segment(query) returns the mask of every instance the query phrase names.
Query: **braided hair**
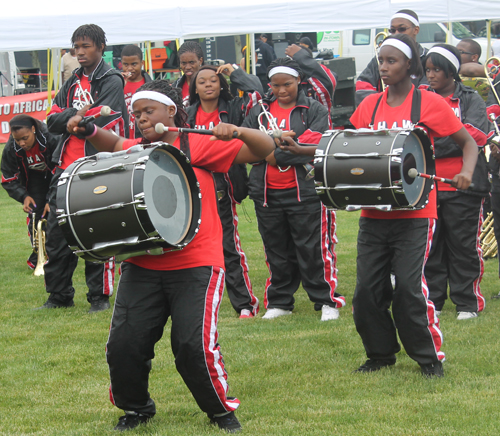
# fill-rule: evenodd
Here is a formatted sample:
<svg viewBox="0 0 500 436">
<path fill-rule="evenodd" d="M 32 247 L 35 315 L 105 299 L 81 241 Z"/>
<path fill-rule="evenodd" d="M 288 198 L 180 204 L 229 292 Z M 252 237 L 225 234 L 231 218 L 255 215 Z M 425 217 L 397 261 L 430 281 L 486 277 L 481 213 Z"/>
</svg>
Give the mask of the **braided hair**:
<svg viewBox="0 0 500 436">
<path fill-rule="evenodd" d="M 182 54 L 187 53 L 194 53 L 197 57 L 199 59 L 203 59 L 204 55 L 201 47 L 199 43 L 194 41 L 187 41 L 182 44 L 179 49 L 177 55 L 178 53 L 179 59 Z M 202 62 L 203 66 L 204 62 Z"/>
<path fill-rule="evenodd" d="M 75 42 L 81 39 L 88 38 L 94 43 L 96 47 L 101 48 L 102 46 L 102 53 L 104 53 L 106 46 L 106 38 L 105 33 L 101 27 L 97 25 L 93 24 L 86 24 L 77 28 L 74 32 L 71 38 L 71 41 L 74 47 Z"/>
<path fill-rule="evenodd" d="M 177 108 L 177 111 L 174 117 L 174 122 L 177 127 L 188 127 L 187 122 L 188 116 L 184 109 L 182 99 L 182 93 L 181 89 L 173 87 L 167 80 L 157 80 L 150 82 L 146 83 L 139 88 L 136 92 L 145 91 L 153 91 L 158 92 L 165 95 L 171 99 L 175 104 Z"/>
<path fill-rule="evenodd" d="M 273 60 L 267 69 L 267 76 L 269 79 L 269 74 L 272 69 L 279 66 L 283 66 L 291 68 L 297 71 L 301 80 L 303 79 L 304 75 L 298 63 L 292 59 L 288 57 L 284 57 L 286 58 L 280 58 Z"/>
<path fill-rule="evenodd" d="M 198 74 L 203 70 L 210 70 L 215 72 L 217 71 L 217 67 L 209 65 L 203 65 L 195 74 L 192 79 L 190 84 L 189 91 L 189 104 L 192 105 L 195 103 L 200 101 L 199 95 L 196 91 L 196 83 Z M 220 84 L 221 88 L 219 96 L 219 99 L 222 99 L 227 102 L 233 99 L 233 97 L 230 91 L 228 82 L 227 81 L 222 73 L 218 73 L 220 74 L 216 74 L 219 79 Z"/>
</svg>

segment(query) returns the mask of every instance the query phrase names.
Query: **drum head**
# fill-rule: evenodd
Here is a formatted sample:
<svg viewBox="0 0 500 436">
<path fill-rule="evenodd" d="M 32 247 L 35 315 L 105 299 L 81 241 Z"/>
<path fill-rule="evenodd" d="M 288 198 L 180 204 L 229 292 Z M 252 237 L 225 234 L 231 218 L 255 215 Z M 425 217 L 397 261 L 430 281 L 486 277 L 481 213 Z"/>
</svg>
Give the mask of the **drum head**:
<svg viewBox="0 0 500 436">
<path fill-rule="evenodd" d="M 159 147 L 152 151 L 147 162 L 143 182 L 145 201 L 150 219 L 160 236 L 168 243 L 173 245 L 180 244 L 186 236 L 191 225 L 193 213 L 192 194 L 185 172 L 175 157 L 165 149 Z"/>
<path fill-rule="evenodd" d="M 426 158 L 426 154 L 424 151 L 424 147 L 418 136 L 412 133 L 407 138 L 405 141 L 403 151 L 401 155 L 402 180 L 402 184 L 408 204 L 415 207 L 422 197 L 426 183 L 426 179 L 419 177 L 413 178 L 408 175 L 408 171 L 412 168 L 416 168 L 419 173 L 427 173 Z"/>
</svg>

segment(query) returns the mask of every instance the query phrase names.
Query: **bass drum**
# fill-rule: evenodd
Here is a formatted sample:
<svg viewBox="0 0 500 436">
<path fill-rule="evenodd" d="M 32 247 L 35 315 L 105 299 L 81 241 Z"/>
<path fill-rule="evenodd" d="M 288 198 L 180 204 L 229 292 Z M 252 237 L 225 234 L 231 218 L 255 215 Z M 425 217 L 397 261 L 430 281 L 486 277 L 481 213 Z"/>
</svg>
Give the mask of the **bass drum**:
<svg viewBox="0 0 500 436">
<path fill-rule="evenodd" d="M 192 240 L 198 231 L 201 219 L 201 195 L 195 174 L 187 158 L 180 150 L 166 143 L 155 143 L 147 148 L 137 145 L 127 150 L 114 153 L 101 153 L 75 161 L 60 177 L 57 190 L 57 218 L 70 247 L 78 256 L 93 262 L 105 261 L 114 255 L 119 261 L 140 254 L 160 254 L 165 251 L 182 249 Z"/>
<path fill-rule="evenodd" d="M 322 202 L 328 207 L 335 209 L 344 209 L 350 211 L 362 209 L 376 209 L 385 211 L 403 209 L 422 209 L 428 202 L 428 196 L 433 186 L 433 181 L 421 177 L 411 178 L 407 172 L 414 167 L 418 172 L 434 175 L 435 169 L 432 145 L 426 133 L 422 129 L 408 130 L 379 130 L 361 129 L 357 130 L 329 131 L 324 134 L 315 152 L 315 178 L 316 190 Z"/>
</svg>

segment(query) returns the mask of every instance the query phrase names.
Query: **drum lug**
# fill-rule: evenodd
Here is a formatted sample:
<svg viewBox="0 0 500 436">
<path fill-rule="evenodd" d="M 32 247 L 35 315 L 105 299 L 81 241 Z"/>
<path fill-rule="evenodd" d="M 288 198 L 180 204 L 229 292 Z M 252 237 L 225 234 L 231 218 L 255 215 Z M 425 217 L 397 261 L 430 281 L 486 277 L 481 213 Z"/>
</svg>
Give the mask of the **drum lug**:
<svg viewBox="0 0 500 436">
<path fill-rule="evenodd" d="M 135 169 L 140 170 L 145 170 L 146 168 L 145 164 L 139 164 L 135 166 Z"/>
<path fill-rule="evenodd" d="M 60 218 L 62 219 L 58 219 L 58 224 L 59 226 L 63 225 L 67 223 L 67 219 L 65 218 Z"/>
<path fill-rule="evenodd" d="M 61 175 L 61 177 L 59 178 L 57 186 L 59 186 L 58 187 L 63 185 L 66 184 L 70 176 L 68 175 Z"/>
</svg>

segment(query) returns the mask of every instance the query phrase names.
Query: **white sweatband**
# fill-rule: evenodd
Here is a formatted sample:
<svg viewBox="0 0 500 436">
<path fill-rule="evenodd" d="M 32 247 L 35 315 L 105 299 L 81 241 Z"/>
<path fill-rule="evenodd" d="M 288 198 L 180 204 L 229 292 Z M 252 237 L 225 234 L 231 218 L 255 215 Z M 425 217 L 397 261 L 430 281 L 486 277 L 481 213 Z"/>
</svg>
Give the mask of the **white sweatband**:
<svg viewBox="0 0 500 436">
<path fill-rule="evenodd" d="M 396 48 L 406 55 L 410 60 L 412 57 L 412 53 L 411 49 L 407 44 L 400 40 L 395 38 L 387 38 L 382 44 L 380 48 L 384 47 L 385 46 L 392 46 Z"/>
<path fill-rule="evenodd" d="M 404 13 L 398 12 L 391 17 L 391 21 L 396 18 L 400 18 L 405 19 L 409 21 L 417 27 L 419 27 L 419 21 L 414 17 L 408 14 Z"/>
<path fill-rule="evenodd" d="M 443 47 L 434 47 L 429 50 L 428 55 L 432 54 L 430 53 L 435 53 L 439 54 L 448 60 L 455 68 L 456 72 L 458 72 L 460 68 L 460 62 L 456 56 L 451 52 L 445 48 Z"/>
<path fill-rule="evenodd" d="M 270 78 L 274 75 L 280 73 L 282 73 L 290 75 L 294 77 L 298 77 L 299 75 L 298 71 L 292 68 L 284 66 L 279 66 L 272 68 L 269 72 L 268 77 Z"/>
<path fill-rule="evenodd" d="M 177 113 L 177 107 L 175 103 L 167 96 L 161 93 L 154 91 L 147 90 L 145 91 L 140 91 L 135 93 L 132 98 L 131 103 L 132 107 L 136 100 L 142 99 L 146 99 L 156 101 L 161 103 L 167 106 L 175 106 L 175 113 Z"/>
</svg>

